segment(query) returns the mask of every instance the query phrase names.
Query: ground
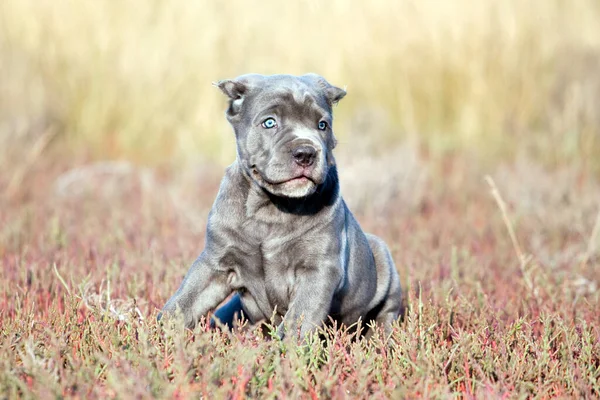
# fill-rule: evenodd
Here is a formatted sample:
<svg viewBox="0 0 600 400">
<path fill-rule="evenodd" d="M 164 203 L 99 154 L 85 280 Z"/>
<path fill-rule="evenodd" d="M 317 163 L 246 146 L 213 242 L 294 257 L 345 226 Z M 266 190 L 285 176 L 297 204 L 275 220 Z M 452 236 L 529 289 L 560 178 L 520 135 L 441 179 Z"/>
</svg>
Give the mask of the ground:
<svg viewBox="0 0 600 400">
<path fill-rule="evenodd" d="M 244 1 L 130 0 L 122 2 L 65 0 L 1 0 L 0 11 L 0 398 L 418 398 L 600 398 L 600 23 L 600 3 L 596 0 L 366 1 Z M 225 118 L 226 98 L 210 83 L 248 73 L 318 73 L 349 93 L 334 109 L 337 158 L 344 197 L 364 229 L 384 238 L 392 251 L 404 290 L 405 309 L 390 338 L 357 339 L 338 326 L 310 339 L 302 347 L 291 337 L 281 341 L 247 325 L 231 333 L 207 330 L 205 324 L 190 332 L 177 324 L 158 325 L 156 315 L 202 249 L 207 216 L 226 165 L 235 159 L 234 136 Z"/>
<path fill-rule="evenodd" d="M 258 329 L 242 326 L 232 334 L 209 330 L 203 325 L 190 332 L 177 324 L 159 325 L 155 319 L 158 310 L 177 287 L 192 260 L 202 249 L 206 215 L 219 184 L 220 168 L 202 166 L 186 172 L 136 167 L 126 163 L 92 163 L 73 169 L 44 167 L 30 173 L 29 189 L 17 200 L 3 202 L 1 227 L 0 258 L 3 273 L 0 282 L 0 355 L 1 363 L 0 392 L 6 397 L 133 397 L 137 396 L 227 398 L 259 397 L 266 398 L 299 397 L 327 398 L 444 397 L 458 394 L 467 397 L 594 397 L 600 395 L 600 302 L 598 288 L 598 186 L 591 181 L 568 170 L 548 172 L 525 163 L 496 167 L 485 181 L 473 164 L 460 157 L 448 158 L 439 165 L 413 153 L 412 175 L 395 176 L 393 166 L 386 172 L 396 183 L 396 192 L 386 193 L 368 169 L 359 167 L 376 208 L 359 202 L 359 190 L 342 174 L 342 188 L 364 229 L 382 236 L 389 243 L 403 282 L 406 310 L 390 338 L 357 339 L 343 329 L 328 329 L 322 342 L 316 335 L 303 347 L 290 337 L 282 341 L 267 337 Z M 352 171 L 352 162 L 341 157 L 340 166 Z M 400 153 L 405 155 L 418 150 L 405 147 Z M 525 182 L 517 178 L 526 171 L 529 177 Z"/>
</svg>

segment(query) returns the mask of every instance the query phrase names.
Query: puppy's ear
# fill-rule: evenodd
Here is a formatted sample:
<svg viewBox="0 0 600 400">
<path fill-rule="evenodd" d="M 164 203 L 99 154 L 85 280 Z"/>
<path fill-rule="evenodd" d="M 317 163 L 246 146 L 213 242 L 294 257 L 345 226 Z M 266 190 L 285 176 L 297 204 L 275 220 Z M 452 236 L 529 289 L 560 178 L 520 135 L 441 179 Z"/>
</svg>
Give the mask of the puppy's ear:
<svg viewBox="0 0 600 400">
<path fill-rule="evenodd" d="M 247 85 L 239 81 L 233 80 L 222 80 L 218 82 L 212 84 L 217 87 L 226 95 L 227 95 L 230 101 L 229 103 L 229 107 L 227 111 L 227 116 L 232 117 L 238 114 L 241 108 L 243 101 L 243 96 L 247 93 L 248 89 Z"/>
<path fill-rule="evenodd" d="M 234 80 L 222 80 L 212 84 L 217 87 L 226 95 L 232 100 L 236 100 L 243 96 L 247 90 L 247 87 L 241 82 Z"/>
<path fill-rule="evenodd" d="M 333 105 L 340 101 L 346 94 L 345 90 L 338 87 L 332 85 L 320 75 L 313 73 L 309 73 L 301 77 L 315 85 L 323 91 L 327 100 L 330 105 Z"/>
<path fill-rule="evenodd" d="M 335 104 L 341 100 L 347 94 L 345 90 L 337 87 L 335 86 L 330 85 L 327 89 L 325 89 L 326 96 L 328 100 L 331 105 Z"/>
<path fill-rule="evenodd" d="M 227 112 L 227 116 L 231 118 L 235 117 L 241 110 L 244 99 L 252 89 L 259 87 L 264 79 L 264 76 L 257 74 L 246 74 L 231 80 L 222 80 L 212 84 L 217 87 L 231 100 Z"/>
</svg>

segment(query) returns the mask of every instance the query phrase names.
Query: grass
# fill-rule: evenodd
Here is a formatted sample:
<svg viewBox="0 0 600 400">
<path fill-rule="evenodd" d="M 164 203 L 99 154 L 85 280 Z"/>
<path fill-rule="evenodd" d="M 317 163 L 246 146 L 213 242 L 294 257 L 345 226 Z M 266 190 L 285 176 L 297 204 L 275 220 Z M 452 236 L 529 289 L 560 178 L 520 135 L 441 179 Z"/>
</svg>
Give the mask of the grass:
<svg viewBox="0 0 600 400">
<path fill-rule="evenodd" d="M 244 2 L 127 1 L 117 2 L 6 0 L 0 3 L 0 378 L 0 398 L 135 398 L 280 398 L 589 398 L 600 397 L 600 162 L 600 74 L 600 8 L 595 0 L 465 1 L 401 1 L 262 2 L 260 7 Z M 202 248 L 207 215 L 216 194 L 224 165 L 234 158 L 233 137 L 223 115 L 226 100 L 209 83 L 251 71 L 267 73 L 316 71 L 349 91 L 335 111 L 342 193 L 364 229 L 383 237 L 390 246 L 402 280 L 406 308 L 389 341 L 377 335 L 370 341 L 357 339 L 338 326 L 300 346 L 291 338 L 280 341 L 249 325 L 227 334 L 201 326 L 190 332 L 176 324 L 158 325 L 155 316 Z"/>
<path fill-rule="evenodd" d="M 363 206 L 357 215 L 365 230 L 382 235 L 390 244 L 401 275 L 407 306 L 403 319 L 395 326 L 391 344 L 381 337 L 357 341 L 343 329 L 328 329 L 324 343 L 314 336 L 304 348 L 291 339 L 273 340 L 254 327 L 244 327 L 230 334 L 199 327 L 190 332 L 175 323 L 162 327 L 154 321 L 158 310 L 177 287 L 190 262 L 201 249 L 206 212 L 217 190 L 221 171 L 181 174 L 180 170 L 162 171 L 134 167 L 108 170 L 109 165 L 91 166 L 54 177 L 41 171 L 28 204 L 5 203 L 1 224 L 0 258 L 3 274 L 0 283 L 0 391 L 4 397 L 154 397 L 269 398 L 294 397 L 312 398 L 461 397 L 594 397 L 600 395 L 600 308 L 597 203 L 600 185 L 590 183 L 573 190 L 568 174 L 540 172 L 537 181 L 551 180 L 553 187 L 533 187 L 516 179 L 522 172 L 514 165 L 489 171 L 495 186 L 493 194 L 473 168 L 461 167 L 458 158 L 451 169 L 420 160 L 421 168 L 431 171 L 421 197 L 415 199 L 407 189 L 394 194 L 380 207 Z M 533 201 L 522 195 L 523 184 L 533 198 L 562 188 L 577 196 L 561 208 L 536 205 L 539 215 L 521 212 Z M 348 200 L 353 202 L 352 186 L 343 181 Z M 503 212 L 497 207 L 495 197 L 502 200 Z M 185 205 L 195 198 L 194 207 Z"/>
<path fill-rule="evenodd" d="M 166 162 L 187 163 L 201 155 L 222 164 L 233 157 L 231 132 L 221 116 L 225 101 L 210 82 L 248 72 L 301 74 L 313 70 L 338 85 L 347 86 L 349 94 L 337 109 L 340 136 L 367 123 L 362 133 L 379 137 L 390 143 L 406 137 L 421 140 L 434 155 L 472 147 L 484 157 L 504 158 L 523 148 L 551 166 L 567 161 L 585 163 L 598 173 L 599 94 L 600 8 L 595 0 L 545 0 L 517 1 L 485 0 L 474 5 L 466 0 L 443 4 L 433 0 L 421 2 L 300 1 L 284 5 L 272 0 L 257 6 L 238 0 L 230 2 L 142 1 L 106 2 L 7 0 L 0 7 L 0 108 L 3 119 L 0 134 L 6 148 L 17 149 L 30 146 L 47 127 L 57 128 L 56 147 L 80 154 L 82 146 L 92 158 L 124 158 L 151 164 Z M 374 132 L 367 126 L 384 122 L 383 130 Z M 21 156 L 12 150 L 3 156 L 12 160 Z"/>
</svg>

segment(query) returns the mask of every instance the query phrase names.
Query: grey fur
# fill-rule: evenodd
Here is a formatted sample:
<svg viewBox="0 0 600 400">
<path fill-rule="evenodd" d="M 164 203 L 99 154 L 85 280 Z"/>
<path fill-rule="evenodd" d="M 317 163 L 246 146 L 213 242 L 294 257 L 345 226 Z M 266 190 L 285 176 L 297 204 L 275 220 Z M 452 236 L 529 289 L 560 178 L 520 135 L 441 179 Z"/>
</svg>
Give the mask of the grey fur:
<svg viewBox="0 0 600 400">
<path fill-rule="evenodd" d="M 392 322 L 398 318 L 401 307 L 401 290 L 399 278 L 386 243 L 374 235 L 364 234 L 340 195 L 336 165 L 332 151 L 336 144 L 332 129 L 332 105 L 345 96 L 345 91 L 329 84 L 324 78 L 314 74 L 299 76 L 282 75 L 266 76 L 251 74 L 215 84 L 230 98 L 227 118 L 236 132 L 237 160 L 227 169 L 208 219 L 205 249 L 192 265 L 179 288 L 162 309 L 164 314 L 171 314 L 180 309 L 187 327 L 193 327 L 201 317 L 212 311 L 232 293 L 237 293 L 214 314 L 222 322 L 230 325 L 237 314 L 243 314 L 252 324 L 275 316 L 276 323 L 299 328 L 301 337 L 323 323 L 329 316 L 347 326 L 364 319 L 375 320 L 389 332 Z M 268 129 L 261 124 L 272 117 L 278 126 Z M 318 129 L 320 120 L 326 122 L 325 130 Z"/>
</svg>

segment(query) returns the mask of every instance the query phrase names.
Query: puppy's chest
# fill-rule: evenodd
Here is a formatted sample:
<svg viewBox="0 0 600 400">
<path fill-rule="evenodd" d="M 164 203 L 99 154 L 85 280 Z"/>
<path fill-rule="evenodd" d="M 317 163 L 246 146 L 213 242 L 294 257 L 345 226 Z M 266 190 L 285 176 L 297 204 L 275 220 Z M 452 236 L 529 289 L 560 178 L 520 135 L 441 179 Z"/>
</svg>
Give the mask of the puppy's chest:
<svg viewBox="0 0 600 400">
<path fill-rule="evenodd" d="M 261 226 L 261 224 L 253 224 L 251 229 L 241 229 L 242 236 L 245 241 L 248 251 L 244 258 L 246 261 L 239 268 L 240 283 L 253 295 L 258 302 L 266 305 L 270 308 L 277 305 L 279 311 L 285 312 L 289 303 L 296 281 L 296 270 L 303 263 L 302 246 L 302 241 L 290 233 L 289 229 L 285 231 L 273 226 Z"/>
<path fill-rule="evenodd" d="M 266 272 L 274 269 L 281 273 L 283 269 L 294 268 L 300 252 L 299 250 L 302 246 L 302 241 L 294 231 L 288 227 L 284 230 L 282 227 L 263 224 L 258 224 L 254 223 L 245 225 L 241 230 L 241 239 L 245 241 L 246 247 L 250 253 L 256 255 L 253 258 L 254 263 L 261 263 L 258 267 Z"/>
</svg>

